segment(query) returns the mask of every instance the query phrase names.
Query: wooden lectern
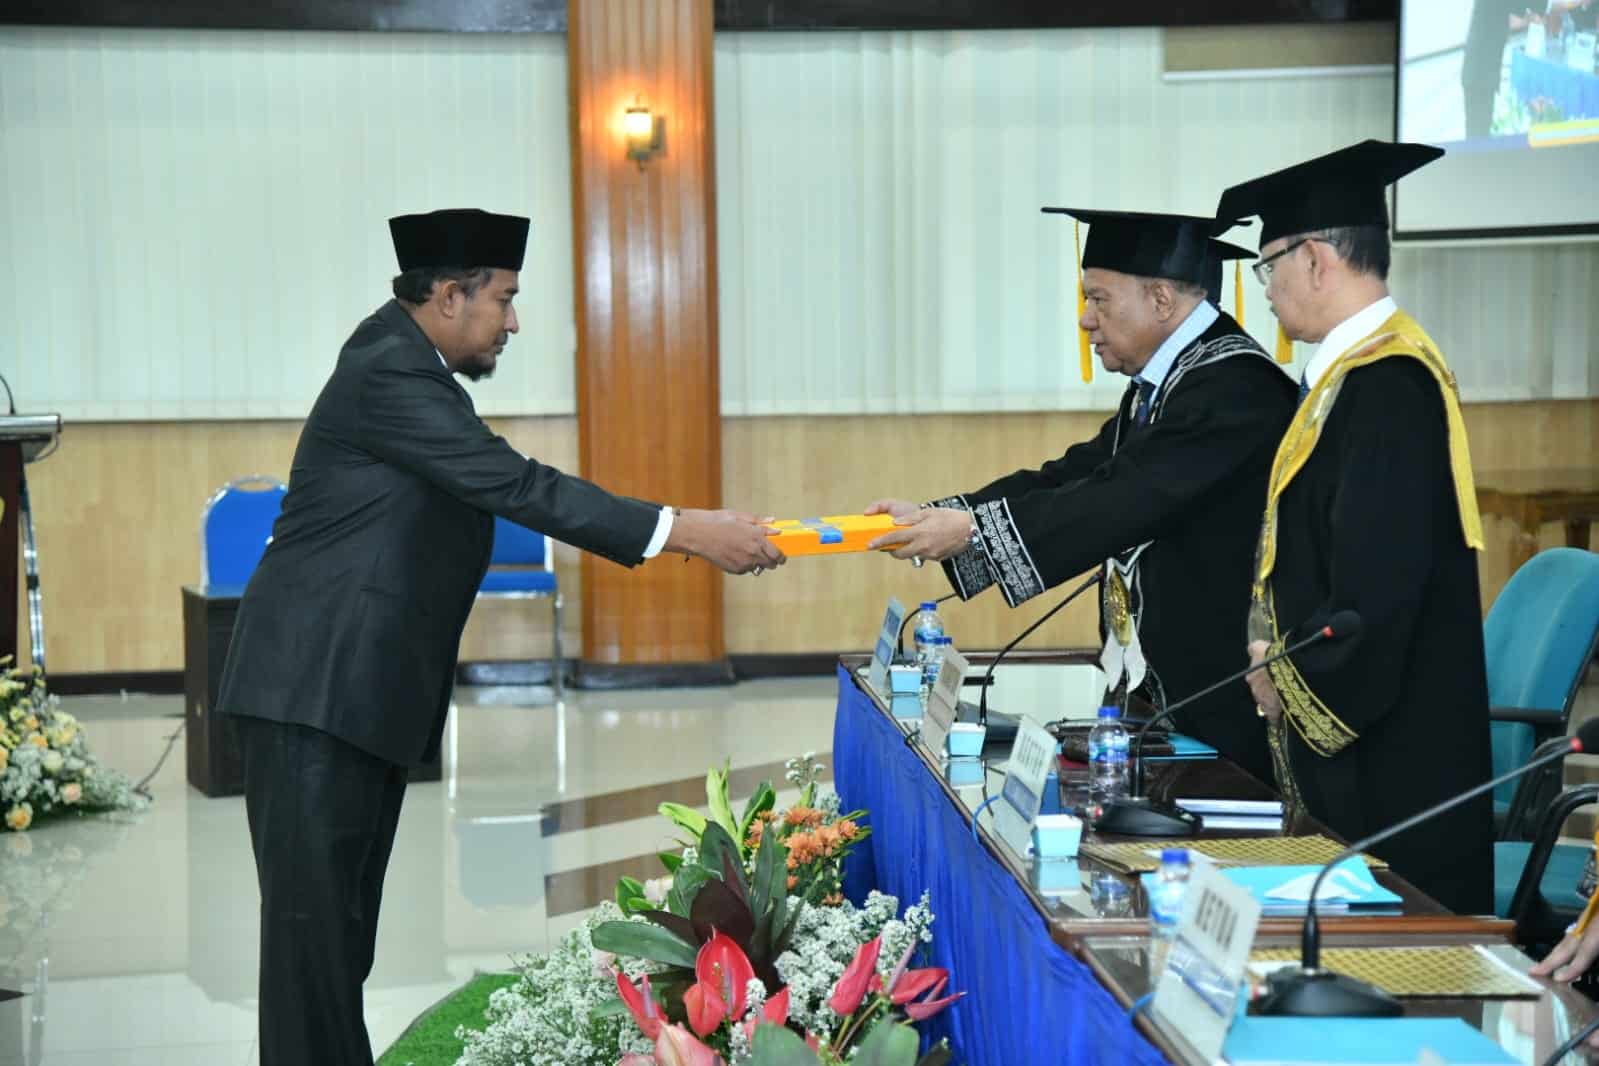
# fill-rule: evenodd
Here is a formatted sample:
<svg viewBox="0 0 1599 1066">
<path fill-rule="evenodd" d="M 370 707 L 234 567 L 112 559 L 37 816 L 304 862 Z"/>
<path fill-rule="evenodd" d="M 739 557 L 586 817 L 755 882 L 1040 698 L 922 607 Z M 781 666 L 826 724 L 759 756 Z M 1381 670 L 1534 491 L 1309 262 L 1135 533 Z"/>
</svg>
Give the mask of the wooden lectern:
<svg viewBox="0 0 1599 1066">
<path fill-rule="evenodd" d="M 18 650 L 17 629 L 19 594 L 19 531 L 25 519 L 23 503 L 25 494 L 24 464 L 35 459 L 58 438 L 61 431 L 61 419 L 58 414 L 36 415 L 0 414 L 0 518 L 0 655 L 16 656 Z M 29 589 L 37 590 L 37 574 L 30 565 Z M 43 648 L 34 648 L 34 661 L 43 662 Z M 32 539 L 30 522 L 27 537 L 31 554 Z M 36 635 L 40 628 L 36 621 Z"/>
</svg>

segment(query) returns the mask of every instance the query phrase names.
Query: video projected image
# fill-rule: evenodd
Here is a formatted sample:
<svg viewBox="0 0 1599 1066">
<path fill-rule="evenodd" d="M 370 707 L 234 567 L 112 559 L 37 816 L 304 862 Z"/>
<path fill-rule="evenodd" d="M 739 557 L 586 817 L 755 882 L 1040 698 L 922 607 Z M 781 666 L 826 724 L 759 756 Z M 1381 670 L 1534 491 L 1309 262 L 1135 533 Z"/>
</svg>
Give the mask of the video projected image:
<svg viewBox="0 0 1599 1066">
<path fill-rule="evenodd" d="M 1402 235 L 1431 231 L 1453 235 L 1514 233 L 1519 230 L 1557 232 L 1599 225 L 1599 69 L 1595 69 L 1599 33 L 1599 0 L 1479 0 L 1402 0 L 1397 139 L 1437 144 L 1449 150 L 1444 161 L 1401 186 L 1395 222 Z"/>
</svg>

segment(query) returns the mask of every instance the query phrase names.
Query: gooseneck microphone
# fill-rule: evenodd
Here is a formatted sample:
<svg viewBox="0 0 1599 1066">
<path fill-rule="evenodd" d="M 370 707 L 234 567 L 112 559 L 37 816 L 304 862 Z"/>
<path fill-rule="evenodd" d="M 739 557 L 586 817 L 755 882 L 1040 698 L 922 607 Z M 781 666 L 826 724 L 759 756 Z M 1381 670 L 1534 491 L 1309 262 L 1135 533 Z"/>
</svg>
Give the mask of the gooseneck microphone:
<svg viewBox="0 0 1599 1066">
<path fill-rule="evenodd" d="M 1094 828 L 1101 833 L 1137 836 L 1186 836 L 1195 834 L 1202 825 L 1201 817 L 1172 804 L 1160 803 L 1143 795 L 1144 761 L 1142 749 L 1146 733 L 1155 723 L 1169 718 L 1184 707 L 1285 657 L 1322 641 L 1358 639 L 1363 629 L 1362 619 L 1356 611 L 1344 610 L 1334 613 L 1324 625 L 1309 636 L 1262 660 L 1170 705 L 1142 725 L 1129 746 L 1135 757 L 1129 796 L 1116 798 L 1103 806 Z"/>
<path fill-rule="evenodd" d="M 1102 579 L 1102 569 L 1097 571 L 1075 588 L 1057 604 L 1031 624 L 1012 640 L 998 653 L 990 664 L 984 676 L 979 702 L 977 723 L 986 728 L 988 719 L 987 698 L 995 668 L 1018 644 L 1037 629 L 1044 623 L 1090 588 L 1098 584 Z"/>
<path fill-rule="evenodd" d="M 1585 723 L 1568 743 L 1518 768 L 1472 788 L 1349 845 L 1322 868 L 1312 885 L 1302 932 L 1301 966 L 1295 969 L 1275 971 L 1268 979 L 1268 993 L 1257 1002 L 1257 1013 L 1294 1016 L 1395 1016 L 1402 1012 L 1398 1001 L 1365 982 L 1319 968 L 1319 929 L 1316 910 L 1316 893 L 1327 873 L 1339 863 L 1459 805 L 1535 769 L 1575 753 L 1599 750 L 1599 719 Z"/>
</svg>

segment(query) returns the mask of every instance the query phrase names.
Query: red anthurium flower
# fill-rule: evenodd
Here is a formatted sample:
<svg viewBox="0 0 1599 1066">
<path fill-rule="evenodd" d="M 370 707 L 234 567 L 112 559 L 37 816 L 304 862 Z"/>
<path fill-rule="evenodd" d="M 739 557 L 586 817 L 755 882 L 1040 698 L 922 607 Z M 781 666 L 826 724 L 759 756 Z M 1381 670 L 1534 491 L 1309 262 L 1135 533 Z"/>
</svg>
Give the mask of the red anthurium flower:
<svg viewBox="0 0 1599 1066">
<path fill-rule="evenodd" d="M 750 1017 L 746 1023 L 746 1034 L 752 1042 L 756 1028 L 762 1023 L 771 1023 L 780 1026 L 786 1024 L 790 1003 L 790 991 L 785 987 L 766 1001 L 759 1015 Z"/>
<path fill-rule="evenodd" d="M 663 1025 L 663 1017 L 651 990 L 648 975 L 642 978 L 642 992 L 618 969 L 616 977 L 619 994 L 643 1034 L 650 1039 L 656 1039 Z"/>
<path fill-rule="evenodd" d="M 910 1020 L 919 1022 L 935 1015 L 963 996 L 966 992 L 961 992 L 939 999 L 928 999 L 918 1003 L 907 1003 L 904 1008 Z M 931 988 L 930 996 L 936 996 L 944 986 L 946 979 L 941 977 Z"/>
<path fill-rule="evenodd" d="M 722 1058 L 679 1025 L 669 1025 L 662 1028 L 656 1044 L 655 1059 L 659 1066 L 724 1066 Z"/>
<path fill-rule="evenodd" d="M 861 946 L 855 957 L 837 983 L 828 1004 L 834 1012 L 842 1017 L 850 1016 L 860 1005 L 866 994 L 870 980 L 875 974 L 875 967 L 882 943 L 878 937 Z"/>
<path fill-rule="evenodd" d="M 805 1035 L 805 1042 L 808 1048 L 814 1052 L 820 1052 L 820 1042 L 819 1038 L 808 1032 Z"/>
<path fill-rule="evenodd" d="M 934 993 L 948 981 L 948 971 L 942 968 L 927 968 L 906 971 L 892 988 L 890 994 L 891 1002 L 897 1006 L 902 1006 L 930 992 Z"/>
<path fill-rule="evenodd" d="M 656 1061 L 653 1055 L 649 1055 L 638 1053 L 631 1053 L 619 1060 L 616 1066 L 656 1066 Z"/>
<path fill-rule="evenodd" d="M 901 977 L 907 969 L 910 960 L 919 943 L 913 937 L 899 959 L 887 983 L 887 987 L 890 992 L 896 987 Z"/>
<path fill-rule="evenodd" d="M 723 1004 L 725 1013 L 737 1018 L 744 1014 L 747 1003 L 746 985 L 755 977 L 752 965 L 738 944 L 726 934 L 713 930 L 713 937 L 701 947 L 696 957 L 695 972 L 698 982 L 712 986 Z"/>
<path fill-rule="evenodd" d="M 683 1001 L 689 1024 L 696 1034 L 703 1037 L 717 1029 L 728 1016 L 728 1006 L 713 985 L 702 981 L 696 983 L 684 992 Z"/>
</svg>

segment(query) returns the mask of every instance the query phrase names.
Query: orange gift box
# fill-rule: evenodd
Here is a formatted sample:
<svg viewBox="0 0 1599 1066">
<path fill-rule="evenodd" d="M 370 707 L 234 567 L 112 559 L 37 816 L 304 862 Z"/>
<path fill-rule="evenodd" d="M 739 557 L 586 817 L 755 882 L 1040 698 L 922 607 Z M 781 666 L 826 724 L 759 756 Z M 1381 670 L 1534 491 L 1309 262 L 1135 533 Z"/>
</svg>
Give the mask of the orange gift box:
<svg viewBox="0 0 1599 1066">
<path fill-rule="evenodd" d="M 769 527 L 779 531 L 773 538 L 779 548 L 788 556 L 819 555 L 866 551 L 870 541 L 896 528 L 893 516 L 885 514 L 868 516 L 856 514 L 785 520 L 768 523 Z"/>
</svg>

